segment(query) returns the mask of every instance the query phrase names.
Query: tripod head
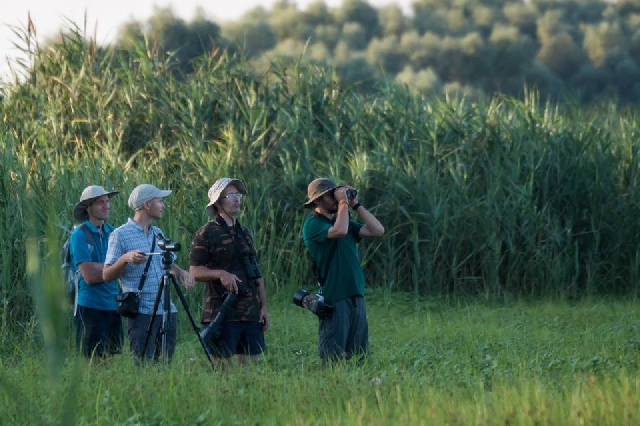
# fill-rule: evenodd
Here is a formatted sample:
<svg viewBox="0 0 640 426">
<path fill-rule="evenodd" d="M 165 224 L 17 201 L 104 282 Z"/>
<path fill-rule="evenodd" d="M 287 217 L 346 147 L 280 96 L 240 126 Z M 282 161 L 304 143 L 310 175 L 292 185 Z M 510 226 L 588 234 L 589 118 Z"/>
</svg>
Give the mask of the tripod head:
<svg viewBox="0 0 640 426">
<path fill-rule="evenodd" d="M 144 254 L 147 256 L 162 256 L 162 258 L 163 268 L 166 270 L 170 270 L 173 263 L 173 258 L 170 251 L 164 251 L 160 252 L 149 252 Z"/>
<path fill-rule="evenodd" d="M 149 252 L 144 254 L 147 256 L 162 255 L 162 262 L 165 270 L 170 270 L 173 262 L 173 258 L 170 252 L 178 252 L 181 248 L 181 243 L 173 242 L 169 239 L 164 237 L 162 234 L 158 234 L 157 239 L 157 243 L 158 247 L 163 250 L 160 252 Z"/>
</svg>

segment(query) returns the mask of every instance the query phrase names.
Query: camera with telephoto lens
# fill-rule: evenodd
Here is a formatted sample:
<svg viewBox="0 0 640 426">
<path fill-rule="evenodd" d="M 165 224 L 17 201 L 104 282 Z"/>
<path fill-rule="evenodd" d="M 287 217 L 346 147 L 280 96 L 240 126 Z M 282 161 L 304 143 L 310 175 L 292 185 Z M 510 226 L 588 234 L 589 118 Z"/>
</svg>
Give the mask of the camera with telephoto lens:
<svg viewBox="0 0 640 426">
<path fill-rule="evenodd" d="M 293 298 L 293 303 L 296 305 L 307 309 L 318 316 L 321 320 L 326 320 L 330 319 L 334 311 L 334 307 L 330 304 L 324 301 L 324 297 L 320 294 L 312 295 L 307 290 L 302 289 L 295 292 Z"/>
<path fill-rule="evenodd" d="M 237 285 L 238 289 L 238 293 L 227 293 L 223 302 L 220 307 L 216 316 L 200 333 L 201 340 L 211 347 L 218 340 L 221 334 L 223 325 L 227 317 L 232 314 L 238 297 L 244 296 L 249 292 L 252 287 L 257 287 L 258 283 L 256 280 L 262 277 L 255 254 L 249 253 L 245 253 L 242 258 L 246 274 L 246 282 L 239 282 Z"/>
<path fill-rule="evenodd" d="M 213 346 L 218 339 L 219 339 L 222 332 L 222 327 L 227 317 L 232 314 L 234 309 L 237 298 L 246 295 L 249 291 L 249 286 L 243 283 L 238 283 L 238 293 L 234 293 L 230 292 L 226 294 L 223 302 L 220 307 L 216 316 L 199 334 L 203 342 L 209 346 Z M 255 281 L 250 281 L 250 283 L 255 283 Z"/>
<path fill-rule="evenodd" d="M 158 247 L 164 251 L 171 251 L 175 252 L 179 251 L 181 247 L 180 243 L 174 242 L 160 234 L 160 235 L 157 236 L 157 243 Z"/>
</svg>

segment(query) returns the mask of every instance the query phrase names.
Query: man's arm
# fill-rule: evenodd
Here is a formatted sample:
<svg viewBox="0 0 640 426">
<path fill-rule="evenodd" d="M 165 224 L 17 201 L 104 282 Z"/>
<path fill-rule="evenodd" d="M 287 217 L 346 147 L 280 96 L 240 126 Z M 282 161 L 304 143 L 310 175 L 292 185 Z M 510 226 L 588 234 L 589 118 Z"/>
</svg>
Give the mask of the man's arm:
<svg viewBox="0 0 640 426">
<path fill-rule="evenodd" d="M 342 238 L 347 235 L 349 226 L 349 215 L 348 211 L 349 207 L 349 203 L 346 194 L 347 187 L 342 187 L 335 190 L 334 195 L 338 203 L 338 209 L 335 222 L 329 229 L 327 233 L 327 238 L 331 239 L 338 238 Z"/>
<path fill-rule="evenodd" d="M 219 280 L 226 289 L 234 293 L 238 293 L 238 288 L 237 283 L 242 281 L 236 275 L 221 269 L 213 269 L 200 265 L 195 266 L 192 264 L 189 268 L 189 273 L 196 281 L 205 282 Z"/>
<path fill-rule="evenodd" d="M 104 263 L 98 262 L 81 262 L 78 266 L 80 272 L 85 283 L 90 284 L 100 283 L 104 282 L 103 275 L 102 277 L 103 271 Z"/>
<path fill-rule="evenodd" d="M 194 277 L 190 273 L 174 264 L 171 269 L 171 273 L 175 276 L 177 276 L 181 283 L 182 283 L 186 290 L 190 290 L 194 286 L 195 282 Z"/>
<path fill-rule="evenodd" d="M 131 263 L 134 264 L 139 264 L 147 261 L 147 257 L 143 251 L 137 250 L 132 250 L 127 252 L 117 259 L 115 263 L 111 264 L 105 264 L 102 273 L 102 277 L 104 281 L 109 281 L 117 279 L 121 276 L 127 264 Z"/>
<path fill-rule="evenodd" d="M 84 223 L 75 229 L 70 238 L 72 258 L 73 262 L 76 264 L 84 282 L 88 284 L 103 283 L 102 274 L 103 262 L 104 258 L 100 259 L 94 259 L 93 247 L 94 243 L 91 232 Z"/>
<path fill-rule="evenodd" d="M 258 286 L 258 290 L 261 303 L 260 317 L 260 321 L 262 324 L 262 328 L 264 332 L 269 328 L 270 320 L 268 309 L 266 293 L 265 285 L 263 276 L 257 280 L 259 285 Z"/>
<path fill-rule="evenodd" d="M 383 226 L 374 215 L 367 210 L 364 206 L 360 205 L 357 209 L 358 219 L 365 225 L 360 229 L 359 236 L 362 237 L 379 237 L 383 236 L 385 231 Z"/>
</svg>

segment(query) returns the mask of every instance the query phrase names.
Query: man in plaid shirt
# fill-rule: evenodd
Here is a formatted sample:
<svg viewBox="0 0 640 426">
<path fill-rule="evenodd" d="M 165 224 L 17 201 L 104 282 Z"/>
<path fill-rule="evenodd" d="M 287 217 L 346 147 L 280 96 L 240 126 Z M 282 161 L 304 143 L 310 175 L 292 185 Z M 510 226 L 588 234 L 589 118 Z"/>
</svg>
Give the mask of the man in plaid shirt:
<svg viewBox="0 0 640 426">
<path fill-rule="evenodd" d="M 162 218 L 165 207 L 164 198 L 171 194 L 171 190 L 161 190 L 151 184 L 143 184 L 136 187 L 129 196 L 128 204 L 135 212 L 133 218 L 113 231 L 110 236 L 102 278 L 106 281 L 119 279 L 123 292 L 137 292 L 148 258 L 145 253 L 157 250 L 157 237 L 163 234 L 161 229 L 153 225 L 153 221 Z M 145 354 L 143 352 L 149 326 L 153 313 L 153 308 L 163 273 L 162 256 L 152 256 L 144 283 L 140 295 L 139 315 L 127 319 L 127 327 L 131 351 L 139 358 L 149 358 L 157 361 L 161 355 L 162 317 L 164 302 L 164 294 L 162 295 L 150 333 Z M 170 361 L 175 349 L 177 329 L 177 309 L 171 301 L 169 326 L 166 332 L 168 355 Z M 181 281 L 186 290 L 190 290 L 194 285 L 194 279 L 188 272 L 173 264 L 170 272 Z M 175 260 L 175 252 L 170 252 L 171 256 Z"/>
</svg>

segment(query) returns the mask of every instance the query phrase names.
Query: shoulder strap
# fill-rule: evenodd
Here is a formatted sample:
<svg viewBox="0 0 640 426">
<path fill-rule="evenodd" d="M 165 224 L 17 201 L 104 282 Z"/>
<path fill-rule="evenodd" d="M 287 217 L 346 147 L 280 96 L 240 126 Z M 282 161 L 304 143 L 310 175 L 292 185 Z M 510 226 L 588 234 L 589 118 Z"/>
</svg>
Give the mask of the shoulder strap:
<svg viewBox="0 0 640 426">
<path fill-rule="evenodd" d="M 330 268 L 333 257 L 336 251 L 336 247 L 332 247 L 331 251 L 330 249 L 330 254 L 327 260 L 327 262 L 322 275 L 318 275 L 318 282 L 321 288 L 322 287 L 323 287 L 327 277 L 329 268 Z M 316 270 L 317 268 L 317 263 L 316 265 Z"/>
<path fill-rule="evenodd" d="M 88 227 L 87 227 L 85 223 L 81 223 L 80 227 L 84 233 L 87 240 L 87 243 L 92 246 L 94 245 L 94 239 L 92 234 Z"/>
<path fill-rule="evenodd" d="M 140 292 L 143 288 L 151 261 L 151 260 L 153 256 L 151 254 L 148 258 L 143 274 L 142 274 L 138 288 L 138 292 Z M 156 235 L 154 232 L 153 236 L 153 240 L 151 249 L 151 253 L 154 251 L 156 243 Z"/>
<path fill-rule="evenodd" d="M 321 276 L 317 263 L 312 258 L 313 266 L 316 274 L 318 278 L 318 282 L 321 289 L 323 287 L 326 280 L 331 263 L 337 247 L 333 247 L 331 247 L 330 253 L 324 270 Z M 328 222 L 333 223 L 329 219 L 324 216 L 314 212 L 314 216 L 321 218 Z M 331 242 L 332 245 L 335 246 L 338 244 L 337 243 Z"/>
<path fill-rule="evenodd" d="M 79 287 L 79 279 L 80 271 L 78 268 L 74 275 L 74 285 L 75 289 L 74 294 L 74 316 L 78 315 L 77 314 L 78 301 Z M 87 225 L 83 222 L 79 227 L 83 232 L 87 240 L 87 244 L 93 247 L 94 245 L 94 239 L 92 234 L 90 230 Z"/>
</svg>

